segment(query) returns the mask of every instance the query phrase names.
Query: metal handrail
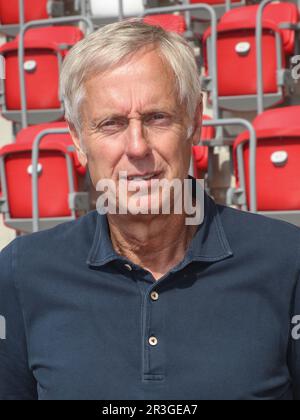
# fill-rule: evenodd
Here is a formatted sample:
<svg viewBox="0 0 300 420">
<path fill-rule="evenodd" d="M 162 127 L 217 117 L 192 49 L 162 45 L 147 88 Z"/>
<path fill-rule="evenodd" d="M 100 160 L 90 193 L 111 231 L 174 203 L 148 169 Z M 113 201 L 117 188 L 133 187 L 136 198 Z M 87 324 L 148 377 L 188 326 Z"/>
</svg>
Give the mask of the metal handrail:
<svg viewBox="0 0 300 420">
<path fill-rule="evenodd" d="M 52 129 L 46 129 L 40 132 L 36 137 L 33 143 L 32 152 L 32 220 L 33 232 L 39 232 L 39 198 L 38 175 L 39 148 L 42 140 L 47 136 L 53 134 L 70 134 L 68 129 L 59 128 L 55 129 Z M 68 166 L 68 176 L 70 189 L 70 193 L 74 193 L 74 186 L 73 173 L 72 168 Z"/>
<path fill-rule="evenodd" d="M 177 12 L 181 12 L 202 10 L 206 10 L 210 14 L 211 20 L 211 60 L 212 96 L 212 102 L 213 116 L 215 119 L 219 119 L 219 108 L 218 85 L 217 68 L 218 64 L 217 59 L 217 18 L 215 10 L 210 6 L 206 4 L 198 4 L 196 5 L 189 5 L 175 6 L 154 8 L 150 8 L 144 11 L 142 17 L 144 16 L 156 14 L 165 14 Z"/>
<path fill-rule="evenodd" d="M 24 66 L 25 46 L 25 33 L 31 28 L 36 27 L 40 27 L 49 26 L 53 24 L 74 23 L 82 22 L 86 24 L 87 28 L 87 33 L 92 33 L 94 29 L 93 23 L 89 18 L 82 16 L 76 16 L 72 17 L 58 18 L 51 19 L 32 21 L 25 24 L 21 29 L 19 36 L 18 58 L 19 68 L 20 89 L 21 103 L 21 117 L 22 128 L 26 128 L 28 126 L 27 107 L 26 89 L 25 80 Z M 22 2 L 25 0 L 20 0 L 18 1 Z"/>
<path fill-rule="evenodd" d="M 119 12 L 119 21 L 122 21 L 124 18 L 124 9 L 123 0 L 118 0 Z"/>
<path fill-rule="evenodd" d="M 24 25 L 25 21 L 25 15 L 24 0 L 19 0 L 19 21 L 20 27 L 21 29 Z"/>
<path fill-rule="evenodd" d="M 263 35 L 263 12 L 267 5 L 278 0 L 263 0 L 260 4 L 258 10 L 256 18 L 256 62 L 257 84 L 257 111 L 259 115 L 264 111 L 264 103 L 263 68 L 263 55 L 262 51 Z"/>
<path fill-rule="evenodd" d="M 226 12 L 227 12 L 231 10 L 231 0 L 225 0 L 225 8 Z"/>
</svg>

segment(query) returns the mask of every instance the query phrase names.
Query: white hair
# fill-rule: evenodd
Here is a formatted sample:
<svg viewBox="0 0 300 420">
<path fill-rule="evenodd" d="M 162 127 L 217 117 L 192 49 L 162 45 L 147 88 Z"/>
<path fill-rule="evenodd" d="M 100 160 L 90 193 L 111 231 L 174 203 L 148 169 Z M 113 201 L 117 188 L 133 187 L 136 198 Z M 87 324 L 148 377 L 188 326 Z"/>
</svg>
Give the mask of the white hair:
<svg viewBox="0 0 300 420">
<path fill-rule="evenodd" d="M 187 115 L 192 119 L 201 100 L 201 86 L 200 77 L 193 50 L 182 36 L 172 32 L 168 32 L 160 27 L 147 24 L 139 19 L 134 19 L 107 25 L 96 31 L 75 45 L 68 54 L 64 62 L 61 75 L 61 92 L 65 107 L 65 116 L 67 121 L 73 125 L 79 137 L 82 123 L 81 112 L 81 106 L 85 96 L 85 84 L 90 78 L 123 64 L 125 60 L 130 60 L 132 56 L 145 48 L 152 46 L 157 49 L 162 58 L 170 67 L 174 73 L 179 102 L 186 105 Z"/>
</svg>

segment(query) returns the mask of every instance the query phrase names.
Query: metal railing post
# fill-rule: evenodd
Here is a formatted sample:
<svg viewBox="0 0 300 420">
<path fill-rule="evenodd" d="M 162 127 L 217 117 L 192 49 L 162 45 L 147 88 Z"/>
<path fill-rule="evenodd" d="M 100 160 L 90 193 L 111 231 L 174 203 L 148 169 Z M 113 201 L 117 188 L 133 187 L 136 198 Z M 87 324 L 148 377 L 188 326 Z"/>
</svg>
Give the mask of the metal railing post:
<svg viewBox="0 0 300 420">
<path fill-rule="evenodd" d="M 232 118 L 234 119 L 211 120 L 207 120 L 203 121 L 203 126 L 223 127 L 228 126 L 237 126 L 235 125 L 244 126 L 249 132 L 249 147 L 250 151 L 249 156 L 249 168 L 250 190 L 250 211 L 256 214 L 257 210 L 257 201 L 256 178 L 256 154 L 257 142 L 256 133 L 254 128 L 252 124 L 248 121 L 244 119 L 238 118 Z"/>
<path fill-rule="evenodd" d="M 266 6 L 277 0 L 263 0 L 260 4 L 258 10 L 256 18 L 256 66 L 257 88 L 257 111 L 260 115 L 264 110 L 264 90 L 263 69 L 263 55 L 262 51 L 263 47 L 262 48 L 263 36 L 263 13 Z"/>
<path fill-rule="evenodd" d="M 231 0 L 225 0 L 225 8 L 226 12 L 227 12 L 231 10 Z"/>
<path fill-rule="evenodd" d="M 124 19 L 124 7 L 123 0 L 118 0 L 119 14 L 119 21 L 123 21 Z"/>
<path fill-rule="evenodd" d="M 21 29 L 24 25 L 25 21 L 25 15 L 24 0 L 19 0 L 19 21 L 20 27 Z"/>
<path fill-rule="evenodd" d="M 38 172 L 39 148 L 42 140 L 48 135 L 55 134 L 69 134 L 69 130 L 61 128 L 62 129 L 56 128 L 58 129 L 46 129 L 40 132 L 36 137 L 33 143 L 32 152 L 32 218 L 33 232 L 39 232 L 39 201 Z M 69 178 L 69 185 L 73 185 L 73 183 Z M 69 177 L 72 176 L 68 172 Z M 72 193 L 75 191 L 69 191 Z"/>
</svg>

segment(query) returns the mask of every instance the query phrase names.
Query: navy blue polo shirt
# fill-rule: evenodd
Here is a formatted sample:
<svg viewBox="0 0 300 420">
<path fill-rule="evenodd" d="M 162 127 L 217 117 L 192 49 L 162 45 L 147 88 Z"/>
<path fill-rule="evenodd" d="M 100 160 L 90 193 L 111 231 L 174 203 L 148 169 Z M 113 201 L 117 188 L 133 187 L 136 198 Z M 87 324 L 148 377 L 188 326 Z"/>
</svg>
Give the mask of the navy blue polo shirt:
<svg viewBox="0 0 300 420">
<path fill-rule="evenodd" d="M 94 211 L 77 221 L 61 225 L 51 230 L 19 238 L 0 253 L 0 315 L 6 319 L 6 340 L 0 339 L 0 399 L 26 399 L 55 400 L 59 399 L 128 400 L 221 400 L 228 399 L 283 400 L 300 399 L 300 345 L 292 321 L 295 315 L 300 315 L 300 238 L 299 229 L 289 224 L 219 206 L 206 195 L 205 202 L 205 218 L 194 237 L 182 262 L 156 282 L 149 272 L 116 254 L 111 243 L 107 218 Z"/>
</svg>

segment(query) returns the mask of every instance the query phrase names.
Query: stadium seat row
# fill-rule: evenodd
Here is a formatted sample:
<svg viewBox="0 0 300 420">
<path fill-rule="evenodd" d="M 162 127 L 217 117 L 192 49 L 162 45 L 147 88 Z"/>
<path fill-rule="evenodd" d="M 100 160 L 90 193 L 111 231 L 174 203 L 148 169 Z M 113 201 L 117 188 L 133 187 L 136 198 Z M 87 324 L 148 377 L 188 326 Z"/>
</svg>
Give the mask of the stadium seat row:
<svg viewBox="0 0 300 420">
<path fill-rule="evenodd" d="M 0 149 L 1 190 L 0 203 L 6 224 L 15 229 L 27 232 L 32 231 L 32 150 L 37 136 L 46 129 L 50 131 L 42 140 L 39 150 L 38 181 L 39 216 L 42 222 L 42 228 L 76 217 L 87 207 L 75 199 L 87 190 L 87 174 L 77 160 L 63 115 L 62 99 L 59 93 L 58 83 L 61 64 L 69 49 L 85 35 L 79 27 L 62 25 L 31 29 L 26 32 L 24 40 L 24 62 L 21 68 L 19 61 L 19 37 L 8 41 L 0 49 L 6 61 L 6 76 L 1 90 L 2 116 L 20 125 L 22 108 L 20 86 L 20 72 L 24 73 L 29 124 L 35 124 L 18 132 L 15 143 Z M 262 112 L 264 109 L 285 104 L 288 95 L 292 94 L 290 59 L 298 50 L 299 10 L 294 3 L 269 4 L 264 10 L 261 21 L 262 89 L 263 108 L 253 123 L 257 138 L 256 167 L 257 211 L 283 218 L 299 224 L 300 200 L 300 189 L 297 182 L 299 167 L 300 127 L 297 116 L 300 110 L 300 106 L 287 106 Z M 210 102 L 214 99 L 214 88 L 218 91 L 218 111 L 257 111 L 258 74 L 257 25 L 258 5 L 230 9 L 218 20 L 216 49 L 212 43 L 212 27 L 208 28 L 200 38 L 204 57 L 204 85 L 208 88 Z M 248 210 L 250 206 L 250 180 L 249 132 L 244 132 L 232 141 L 234 172 L 237 182 L 236 188 L 229 190 L 230 204 L 237 204 Z M 203 131 L 201 141 L 206 143 L 193 149 L 195 175 L 200 178 L 207 175 L 210 163 L 210 144 L 214 147 L 215 129 L 207 126 Z M 144 18 L 147 23 L 160 26 L 190 38 L 185 14 L 155 14 Z M 8 3 L 0 0 L 0 22 L 5 25 L 15 25 L 19 23 L 18 1 Z M 25 1 L 25 21 L 51 17 L 51 9 L 48 1 L 40 1 L 39 6 L 33 10 L 30 0 Z M 144 2 L 126 2 L 128 7 L 142 7 L 142 10 L 128 11 L 124 14 L 139 15 L 143 13 Z M 111 2 L 102 14 L 118 16 L 118 2 Z M 212 56 L 215 52 L 217 60 L 217 84 L 212 86 Z M 94 15 L 100 15 L 99 2 L 90 2 L 87 15 L 91 9 Z M 205 2 L 218 7 L 222 1 L 212 0 Z M 56 134 L 50 133 L 53 129 L 62 131 Z M 206 123 L 210 121 L 210 117 L 205 117 Z M 191 4 L 201 3 L 191 0 Z M 234 0 L 235 5 L 242 3 Z"/>
</svg>

